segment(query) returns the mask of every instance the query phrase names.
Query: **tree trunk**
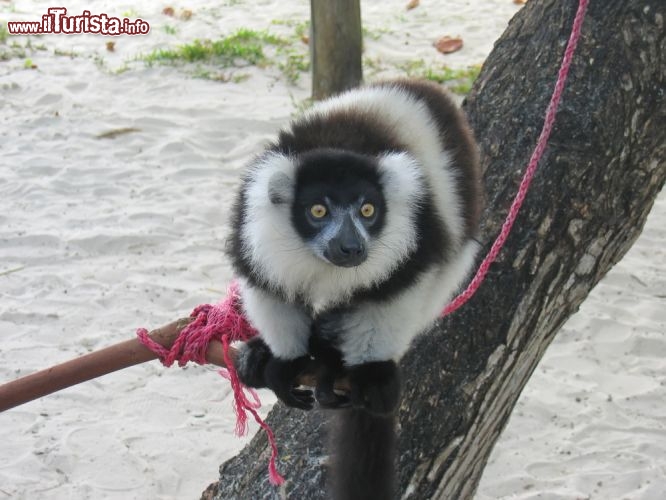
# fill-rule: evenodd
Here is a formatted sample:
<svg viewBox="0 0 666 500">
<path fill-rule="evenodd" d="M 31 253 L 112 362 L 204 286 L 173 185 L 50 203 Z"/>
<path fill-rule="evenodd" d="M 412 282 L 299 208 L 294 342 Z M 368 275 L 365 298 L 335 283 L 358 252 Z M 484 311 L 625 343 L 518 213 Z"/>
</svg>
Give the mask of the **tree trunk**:
<svg viewBox="0 0 666 500">
<path fill-rule="evenodd" d="M 313 98 L 318 100 L 359 85 L 362 79 L 362 37 L 360 0 L 311 0 L 311 18 L 312 34 L 310 42 L 313 73 Z"/>
<path fill-rule="evenodd" d="M 511 236 L 480 290 L 466 306 L 439 323 L 432 332 L 420 338 L 401 364 L 406 378 L 400 417 L 399 469 L 401 498 L 469 499 L 473 496 L 488 457 L 530 375 L 561 325 L 575 312 L 588 293 L 630 247 L 640 233 L 648 213 L 666 178 L 666 105 L 664 95 L 666 69 L 664 23 L 666 4 L 662 1 L 592 0 L 551 139 Z M 481 235 L 486 251 L 499 230 L 537 138 L 575 12 L 576 1 L 532 0 L 516 15 L 490 55 L 465 107 L 480 144 L 487 191 L 487 203 Z M 282 454 L 280 467 L 288 481 L 279 491 L 268 484 L 266 469 L 269 452 L 265 436 L 261 432 L 239 455 L 221 466 L 219 483 L 211 486 L 209 493 L 218 499 L 277 498 L 325 498 L 324 413 L 291 411 L 278 404 L 269 417 Z"/>
</svg>

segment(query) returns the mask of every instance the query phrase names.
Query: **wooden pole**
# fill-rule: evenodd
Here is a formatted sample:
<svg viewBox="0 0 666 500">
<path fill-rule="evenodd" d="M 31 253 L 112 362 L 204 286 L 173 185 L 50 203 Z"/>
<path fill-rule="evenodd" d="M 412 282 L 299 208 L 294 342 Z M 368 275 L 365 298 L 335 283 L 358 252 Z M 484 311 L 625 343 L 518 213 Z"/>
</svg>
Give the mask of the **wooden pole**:
<svg viewBox="0 0 666 500">
<path fill-rule="evenodd" d="M 311 19 L 312 33 L 310 45 L 313 73 L 313 98 L 319 100 L 353 87 L 358 86 L 362 80 L 362 37 L 360 0 L 311 0 Z"/>
<path fill-rule="evenodd" d="M 157 355 L 140 343 L 138 339 L 134 338 L 91 353 L 10 382 L 0 386 L 0 412 L 85 381 L 125 368 L 152 360 L 157 359 Z M 182 329 L 190 323 L 191 319 L 182 318 L 150 332 L 150 336 L 157 342 L 166 348 L 170 348 Z M 222 344 L 214 340 L 209 345 L 206 355 L 207 362 L 220 366 L 225 367 Z M 231 359 L 235 358 L 236 351 L 230 348 Z"/>
</svg>

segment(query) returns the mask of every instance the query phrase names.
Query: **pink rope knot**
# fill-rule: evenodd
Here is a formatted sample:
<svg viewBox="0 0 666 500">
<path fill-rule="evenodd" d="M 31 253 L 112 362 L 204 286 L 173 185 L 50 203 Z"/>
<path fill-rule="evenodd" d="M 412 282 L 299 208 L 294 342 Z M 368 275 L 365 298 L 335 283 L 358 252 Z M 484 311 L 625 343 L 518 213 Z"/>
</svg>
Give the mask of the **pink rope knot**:
<svg viewBox="0 0 666 500">
<path fill-rule="evenodd" d="M 226 369 L 222 369 L 219 373 L 230 381 L 234 396 L 234 409 L 237 416 L 235 433 L 240 436 L 246 434 L 248 427 L 248 412 L 252 415 L 257 423 L 267 434 L 272 451 L 269 466 L 269 477 L 272 484 L 279 485 L 285 481 L 277 470 L 276 462 L 278 455 L 277 445 L 272 431 L 259 415 L 257 411 L 261 404 L 257 394 L 253 389 L 247 388 L 240 381 L 229 352 L 229 347 L 233 342 L 249 340 L 258 333 L 243 314 L 237 283 L 233 281 L 228 290 L 227 296 L 221 303 L 214 305 L 207 304 L 196 307 L 190 315 L 193 319 L 180 333 L 170 349 L 165 348 L 151 338 L 145 328 L 139 328 L 136 333 L 141 343 L 157 354 L 163 365 L 170 368 L 176 361 L 181 368 L 191 361 L 201 364 L 207 364 L 205 356 L 208 346 L 213 339 L 222 342 Z"/>
</svg>

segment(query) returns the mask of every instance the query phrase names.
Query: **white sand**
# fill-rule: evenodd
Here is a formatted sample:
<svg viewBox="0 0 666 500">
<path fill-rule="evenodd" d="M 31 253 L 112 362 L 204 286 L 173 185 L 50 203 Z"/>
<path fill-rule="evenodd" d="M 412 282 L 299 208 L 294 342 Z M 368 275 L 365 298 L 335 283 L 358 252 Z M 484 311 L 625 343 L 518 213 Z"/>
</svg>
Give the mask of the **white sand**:
<svg viewBox="0 0 666 500">
<path fill-rule="evenodd" d="M 6 381 L 131 337 L 137 326 L 155 327 L 187 314 L 195 305 L 220 299 L 232 275 L 222 252 L 227 210 L 242 165 L 310 93 L 308 76 L 289 86 L 277 67 L 224 70 L 225 76 L 250 75 L 242 84 L 193 78 L 197 67 L 148 66 L 131 60 L 139 54 L 199 38 L 216 38 L 246 26 L 288 36 L 295 28 L 285 23 L 308 19 L 307 3 L 260 0 L 194 1 L 171 5 L 194 12 L 189 22 L 162 15 L 166 2 L 98 2 L 94 8 L 79 0 L 66 3 L 71 14 L 88 8 L 94 13 L 143 18 L 152 25 L 148 37 L 116 37 L 115 53 L 105 49 L 106 38 L 97 35 L 32 37 L 31 44 L 43 49 L 26 53 L 37 69 L 25 69 L 23 57 L 0 63 L 0 381 Z M 666 278 L 663 270 L 666 204 L 662 196 L 638 245 L 598 288 L 560 334 L 528 386 L 486 472 L 478 498 L 663 498 L 666 491 L 666 343 L 664 339 Z M 217 475 L 217 466 L 245 443 L 235 437 L 228 385 L 210 368 L 165 369 L 153 361 L 47 397 L 0 414 L 0 499 L 195 498 Z M 517 7 L 509 0 L 423 2 L 416 10 L 405 12 L 406 1 L 367 2 L 363 3 L 367 55 L 373 76 L 399 74 L 397 67 L 417 57 L 461 67 L 482 62 Z M 0 20 L 38 20 L 53 3 L 33 1 L 0 2 Z M 429 45 L 435 38 L 446 34 L 463 36 L 465 49 L 444 58 Z M 141 130 L 112 139 L 96 139 L 96 134 L 124 126 Z M 29 39 L 10 37 L 0 52 L 13 42 L 25 45 Z M 75 57 L 55 56 L 54 50 L 77 53 Z M 164 25 L 176 28 L 176 34 L 166 33 Z"/>
</svg>

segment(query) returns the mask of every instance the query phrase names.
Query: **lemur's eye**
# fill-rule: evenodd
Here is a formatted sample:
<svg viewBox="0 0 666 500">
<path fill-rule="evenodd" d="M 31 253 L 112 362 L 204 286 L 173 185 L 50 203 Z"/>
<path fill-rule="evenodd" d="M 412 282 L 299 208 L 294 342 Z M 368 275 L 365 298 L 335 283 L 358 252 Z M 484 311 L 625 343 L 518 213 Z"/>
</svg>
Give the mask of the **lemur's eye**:
<svg viewBox="0 0 666 500">
<path fill-rule="evenodd" d="M 363 204 L 360 211 L 362 216 L 366 218 L 369 218 L 373 216 L 375 212 L 375 206 L 370 203 L 367 203 Z"/>
<path fill-rule="evenodd" d="M 313 217 L 317 219 L 321 219 L 322 218 L 327 214 L 327 210 L 325 206 L 321 204 L 315 204 L 310 208 L 310 212 Z"/>
</svg>

